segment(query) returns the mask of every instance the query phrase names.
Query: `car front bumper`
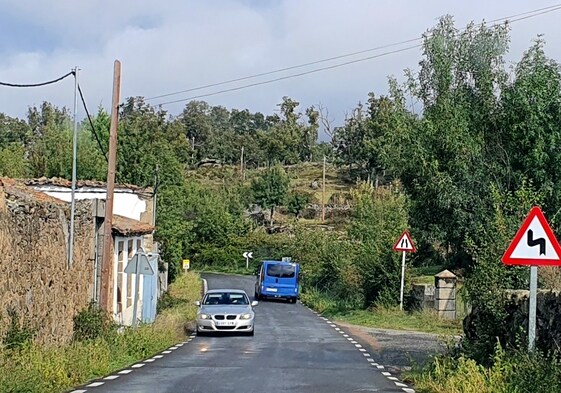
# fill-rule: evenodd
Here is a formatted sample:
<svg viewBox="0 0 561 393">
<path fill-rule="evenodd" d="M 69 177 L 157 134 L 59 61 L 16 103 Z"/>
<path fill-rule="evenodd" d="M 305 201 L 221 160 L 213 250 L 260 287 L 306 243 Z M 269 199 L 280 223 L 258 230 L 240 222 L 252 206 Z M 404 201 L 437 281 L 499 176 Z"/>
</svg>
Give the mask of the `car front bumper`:
<svg viewBox="0 0 561 393">
<path fill-rule="evenodd" d="M 213 332 L 236 332 L 240 331 L 251 332 L 254 328 L 254 318 L 247 320 L 223 321 L 217 321 L 210 319 L 196 319 L 198 331 Z"/>
</svg>

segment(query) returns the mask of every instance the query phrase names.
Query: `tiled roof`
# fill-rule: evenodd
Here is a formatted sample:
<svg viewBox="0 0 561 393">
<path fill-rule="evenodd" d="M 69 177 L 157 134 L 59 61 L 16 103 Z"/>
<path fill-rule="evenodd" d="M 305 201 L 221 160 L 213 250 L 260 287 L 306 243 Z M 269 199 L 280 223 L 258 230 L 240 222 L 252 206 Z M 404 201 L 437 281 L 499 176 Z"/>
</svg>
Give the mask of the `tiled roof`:
<svg viewBox="0 0 561 393">
<path fill-rule="evenodd" d="M 66 179 L 60 178 L 51 178 L 41 177 L 43 178 L 27 179 L 16 179 L 19 181 L 28 186 L 36 186 L 51 185 L 61 187 L 65 187 L 70 188 L 72 185 L 71 181 Z M 115 184 L 115 189 L 127 189 L 132 191 L 139 192 L 152 193 L 153 191 L 152 187 L 141 187 L 136 185 L 128 184 Z M 91 180 L 80 180 L 75 183 L 78 188 L 84 187 L 99 188 L 106 188 L 106 182 Z"/>
<path fill-rule="evenodd" d="M 62 206 L 66 205 L 67 203 L 57 198 L 48 195 L 42 192 L 36 190 L 23 184 L 17 180 L 3 177 L 4 178 L 0 178 L 0 187 L 2 187 L 8 192 L 12 194 L 16 195 L 20 198 L 26 199 L 31 198 L 38 201 L 46 202 Z"/>
<path fill-rule="evenodd" d="M 114 232 L 124 236 L 135 235 L 139 235 L 150 234 L 155 228 L 151 225 L 143 222 L 114 214 L 113 219 L 112 228 Z"/>
</svg>

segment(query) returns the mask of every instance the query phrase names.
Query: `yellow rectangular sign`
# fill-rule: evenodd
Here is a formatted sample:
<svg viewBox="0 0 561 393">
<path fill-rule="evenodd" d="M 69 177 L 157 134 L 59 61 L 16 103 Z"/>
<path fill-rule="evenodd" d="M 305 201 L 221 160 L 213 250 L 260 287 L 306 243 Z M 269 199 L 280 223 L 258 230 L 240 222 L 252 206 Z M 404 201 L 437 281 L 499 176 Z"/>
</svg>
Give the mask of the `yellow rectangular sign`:
<svg viewBox="0 0 561 393">
<path fill-rule="evenodd" d="M 184 259 L 183 262 L 183 269 L 188 270 L 190 267 L 190 260 L 188 259 Z"/>
</svg>

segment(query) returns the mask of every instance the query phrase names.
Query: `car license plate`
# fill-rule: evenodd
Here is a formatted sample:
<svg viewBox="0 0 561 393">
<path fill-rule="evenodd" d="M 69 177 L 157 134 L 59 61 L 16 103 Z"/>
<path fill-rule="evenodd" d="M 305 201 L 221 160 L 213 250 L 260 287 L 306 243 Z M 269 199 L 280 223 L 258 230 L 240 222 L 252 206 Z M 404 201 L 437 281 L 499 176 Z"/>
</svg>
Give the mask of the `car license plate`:
<svg viewBox="0 0 561 393">
<path fill-rule="evenodd" d="M 270 291 L 273 292 L 277 292 L 277 288 L 267 288 L 269 292 Z"/>
<path fill-rule="evenodd" d="M 235 321 L 217 321 L 214 323 L 218 326 L 231 326 L 235 325 Z"/>
</svg>

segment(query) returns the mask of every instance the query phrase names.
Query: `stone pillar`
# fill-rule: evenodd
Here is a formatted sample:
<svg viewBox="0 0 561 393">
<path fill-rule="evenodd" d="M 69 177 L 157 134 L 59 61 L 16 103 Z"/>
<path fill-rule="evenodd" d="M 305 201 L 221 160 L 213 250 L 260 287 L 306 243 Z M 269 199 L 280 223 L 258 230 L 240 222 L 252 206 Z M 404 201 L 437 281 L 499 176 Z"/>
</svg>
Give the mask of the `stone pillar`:
<svg viewBox="0 0 561 393">
<path fill-rule="evenodd" d="M 445 270 L 435 276 L 435 295 L 434 306 L 439 316 L 446 319 L 456 319 L 456 286 L 457 278 L 452 272 Z"/>
</svg>

